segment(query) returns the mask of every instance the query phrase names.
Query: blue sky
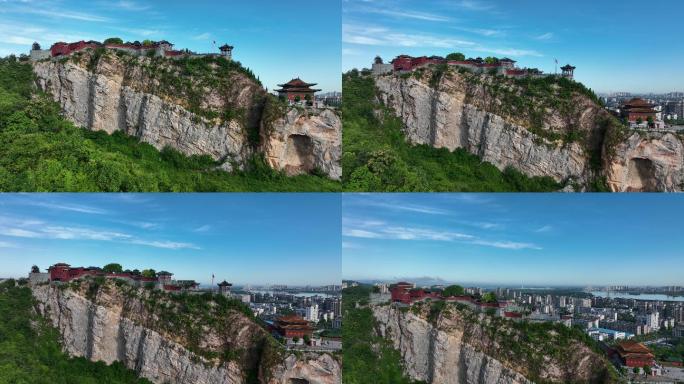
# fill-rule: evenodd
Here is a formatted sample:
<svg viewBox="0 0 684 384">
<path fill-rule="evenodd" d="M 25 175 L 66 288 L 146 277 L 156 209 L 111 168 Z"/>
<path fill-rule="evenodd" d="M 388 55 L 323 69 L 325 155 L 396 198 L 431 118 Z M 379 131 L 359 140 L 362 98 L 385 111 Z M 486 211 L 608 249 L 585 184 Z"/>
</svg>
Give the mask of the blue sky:
<svg viewBox="0 0 684 384">
<path fill-rule="evenodd" d="M 396 279 L 430 277 L 463 284 L 540 285 L 594 285 L 621 284 L 644 285 L 684 285 L 684 237 L 682 231 L 683 196 L 660 194 L 377 194 L 355 195 L 345 194 L 343 198 L 343 255 L 342 274 L 344 279 Z"/>
<path fill-rule="evenodd" d="M 225 42 L 234 46 L 233 57 L 254 71 L 269 89 L 298 76 L 307 81 L 316 83 L 325 91 L 339 91 L 341 87 L 340 72 L 341 33 L 340 29 L 341 11 L 340 0 L 317 1 L 313 0 L 235 0 L 231 1 L 197 0 L 193 1 L 107 0 L 69 1 L 55 0 L 0 0 L 0 55 L 27 53 L 33 40 L 46 47 L 57 41 L 102 40 L 114 36 L 127 40 L 170 40 L 178 49 L 187 48 L 199 52 L 214 52 L 212 40 L 219 46 Z"/>
<path fill-rule="evenodd" d="M 388 61 L 398 54 L 427 55 L 444 55 L 457 50 L 470 57 L 507 56 L 517 60 L 521 67 L 537 67 L 548 73 L 554 73 L 554 58 L 558 59 L 561 66 L 569 62 L 576 66 L 576 79 L 598 92 L 624 91 L 639 92 L 659 92 L 684 91 L 684 74 L 681 69 L 684 58 L 684 42 L 682 38 L 681 21 L 684 14 L 684 2 L 680 0 L 658 0 L 646 2 L 639 0 L 576 0 L 572 1 L 528 0 L 343 0 L 343 70 L 367 67 L 377 53 Z"/>
<path fill-rule="evenodd" d="M 1 194 L 0 199 L 0 277 L 25 277 L 34 263 L 43 269 L 57 262 L 66 262 L 76 266 L 102 266 L 110 262 L 117 262 L 130 269 L 151 268 L 170 271 L 179 279 L 192 279 L 209 284 L 213 272 L 217 279 L 225 279 L 233 283 L 306 285 L 339 284 L 341 279 L 340 220 L 340 194 L 246 194 L 230 193 L 226 194 Z"/>
</svg>

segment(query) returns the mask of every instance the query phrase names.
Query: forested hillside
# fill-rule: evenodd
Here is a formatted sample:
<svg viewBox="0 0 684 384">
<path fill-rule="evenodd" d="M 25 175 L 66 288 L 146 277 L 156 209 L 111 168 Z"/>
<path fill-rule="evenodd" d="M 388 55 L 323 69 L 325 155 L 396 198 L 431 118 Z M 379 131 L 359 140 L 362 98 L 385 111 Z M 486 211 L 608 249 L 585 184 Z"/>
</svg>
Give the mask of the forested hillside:
<svg viewBox="0 0 684 384">
<path fill-rule="evenodd" d="M 19 285 L 13 280 L 8 280 L 0 284 L 0 383 L 35 384 L 91 384 L 108 383 L 112 384 L 127 383 L 151 383 L 145 379 L 139 379 L 133 371 L 127 369 L 120 363 L 116 362 L 109 366 L 101 362 L 94 363 L 84 358 L 71 358 L 63 352 L 59 343 L 59 333 L 34 311 L 34 300 L 28 287 Z"/>
</svg>

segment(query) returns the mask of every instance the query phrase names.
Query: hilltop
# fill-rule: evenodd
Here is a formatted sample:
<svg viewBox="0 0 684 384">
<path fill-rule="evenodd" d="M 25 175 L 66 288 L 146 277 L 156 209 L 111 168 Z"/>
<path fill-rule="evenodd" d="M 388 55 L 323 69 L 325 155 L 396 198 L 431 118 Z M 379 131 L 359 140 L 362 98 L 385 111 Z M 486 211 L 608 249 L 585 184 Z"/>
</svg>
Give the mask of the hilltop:
<svg viewBox="0 0 684 384">
<path fill-rule="evenodd" d="M 386 303 L 374 303 L 369 299 L 370 288 L 365 286 L 345 289 L 345 313 L 350 341 L 345 338 L 345 356 L 344 377 L 359 378 L 368 358 L 364 353 L 384 362 L 380 376 L 394 375 L 396 380 L 381 382 L 423 383 L 488 383 L 493 382 L 520 383 L 618 383 L 616 372 L 590 339 L 580 330 L 557 324 L 534 324 L 526 322 L 517 322 L 475 311 L 463 304 L 438 301 L 402 306 Z M 366 382 L 358 379 L 350 382 Z"/>
<path fill-rule="evenodd" d="M 63 349 L 71 356 L 81 357 L 94 362 L 122 365 L 155 383 L 182 383 L 186 382 L 286 384 L 293 380 L 301 382 L 339 383 L 339 363 L 332 354 L 306 352 L 295 355 L 280 344 L 240 301 L 219 294 L 205 293 L 168 293 L 150 286 L 140 287 L 132 285 L 121 279 L 107 279 L 103 277 L 86 277 L 66 283 L 34 283 L 30 287 L 38 312 L 60 332 Z"/>
</svg>

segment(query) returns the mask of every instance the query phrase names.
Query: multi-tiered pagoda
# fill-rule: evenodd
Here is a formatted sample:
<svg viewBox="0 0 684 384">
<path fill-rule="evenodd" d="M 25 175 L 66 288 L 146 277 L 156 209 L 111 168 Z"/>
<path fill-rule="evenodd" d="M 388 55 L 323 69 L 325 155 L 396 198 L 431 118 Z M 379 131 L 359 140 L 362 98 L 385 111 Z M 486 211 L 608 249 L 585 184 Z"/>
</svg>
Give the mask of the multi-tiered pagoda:
<svg viewBox="0 0 684 384">
<path fill-rule="evenodd" d="M 307 100 L 313 101 L 315 92 L 322 91 L 319 89 L 312 89 L 311 87 L 316 85 L 318 83 L 307 83 L 303 81 L 299 78 L 295 78 L 284 84 L 277 84 L 282 89 L 277 89 L 278 95 L 281 97 L 285 97 L 291 102 L 295 102 Z"/>
<path fill-rule="evenodd" d="M 634 98 L 626 102 L 622 107 L 621 114 L 624 118 L 625 116 L 629 122 L 637 122 L 641 119 L 641 122 L 647 122 L 650 118 L 652 121 L 656 119 L 656 112 L 654 108 L 654 105 L 641 98 Z"/>
<path fill-rule="evenodd" d="M 310 337 L 313 331 L 306 320 L 299 316 L 295 315 L 285 315 L 287 316 L 282 316 L 277 319 L 273 327 L 276 332 L 283 338 L 295 338 L 293 337 L 303 338 L 306 334 Z"/>
</svg>

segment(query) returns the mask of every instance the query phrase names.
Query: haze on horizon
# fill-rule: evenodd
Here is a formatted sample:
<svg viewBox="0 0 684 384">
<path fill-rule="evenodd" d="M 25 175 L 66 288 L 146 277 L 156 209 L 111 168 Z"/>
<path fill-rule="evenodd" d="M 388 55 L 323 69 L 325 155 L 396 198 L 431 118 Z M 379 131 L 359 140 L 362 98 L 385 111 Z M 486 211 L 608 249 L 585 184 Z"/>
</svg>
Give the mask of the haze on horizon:
<svg viewBox="0 0 684 384">
<path fill-rule="evenodd" d="M 684 239 L 681 235 L 681 214 L 684 210 L 684 199 L 677 195 L 627 194 L 612 195 L 596 194 L 425 194 L 368 194 L 343 196 L 343 252 L 342 275 L 344 280 L 375 280 L 394 281 L 428 276 L 462 284 L 476 284 L 510 286 L 603 286 L 608 285 L 659 286 L 684 285 Z"/>
<path fill-rule="evenodd" d="M 518 61 L 518 66 L 542 69 L 545 73 L 554 73 L 555 67 L 554 59 L 558 59 L 559 67 L 568 63 L 576 66 L 575 79 L 598 93 L 624 92 L 643 93 L 663 93 L 684 90 L 684 76 L 681 68 L 684 61 L 684 41 L 680 37 L 681 16 L 684 12 L 684 2 L 677 0 L 662 0 L 646 3 L 635 0 L 581 0 L 570 2 L 539 0 L 514 1 L 496 0 L 429 0 L 418 2 L 407 0 L 342 0 L 342 65 L 343 71 L 370 67 L 373 58 L 378 54 L 387 62 L 399 54 L 424 55 L 445 55 L 452 52 L 463 52 L 467 57 L 506 56 Z M 643 11 L 649 14 L 654 27 L 646 30 L 639 20 Z"/>
<path fill-rule="evenodd" d="M 218 52 L 217 46 L 227 43 L 234 46 L 233 58 L 252 70 L 269 91 L 297 76 L 325 91 L 341 91 L 340 66 L 341 36 L 340 27 L 341 12 L 339 0 L 326 1 L 292 0 L 286 2 L 267 0 L 243 1 L 218 1 L 200 0 L 191 2 L 179 1 L 127 0 L 62 1 L 56 0 L 0 0 L 0 56 L 27 54 L 35 40 L 45 49 L 57 41 L 104 40 L 110 37 L 119 37 L 126 41 L 167 40 L 174 44 L 176 49 L 189 49 L 201 53 Z"/>
<path fill-rule="evenodd" d="M 340 196 L 336 194 L 266 193 L 180 194 L 124 193 L 120 194 L 7 194 L 0 202 L 0 277 L 26 277 L 32 265 L 38 265 L 43 270 L 58 262 L 65 262 L 75 266 L 103 266 L 109 263 L 119 263 L 126 269 L 147 269 L 164 270 L 174 273 L 174 278 L 185 280 L 193 279 L 204 285 L 210 284 L 213 273 L 217 282 L 226 280 L 236 285 L 263 285 L 282 284 L 293 286 L 340 284 L 341 257 L 340 244 Z"/>
</svg>

